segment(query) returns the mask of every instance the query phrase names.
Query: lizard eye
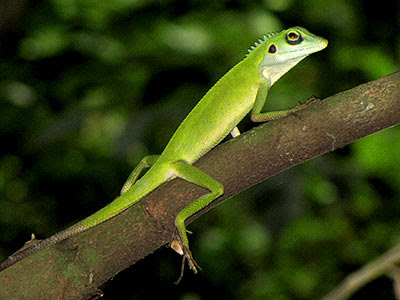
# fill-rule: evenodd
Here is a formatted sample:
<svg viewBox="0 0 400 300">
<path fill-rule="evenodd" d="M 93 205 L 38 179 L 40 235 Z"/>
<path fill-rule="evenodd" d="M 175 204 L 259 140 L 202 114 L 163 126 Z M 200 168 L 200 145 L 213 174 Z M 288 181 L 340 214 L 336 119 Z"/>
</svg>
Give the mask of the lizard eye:
<svg viewBox="0 0 400 300">
<path fill-rule="evenodd" d="M 288 39 L 293 40 L 291 41 L 296 40 L 297 40 L 299 36 L 298 34 L 294 32 L 290 32 L 288 35 Z"/>
<path fill-rule="evenodd" d="M 287 33 L 286 38 L 287 41 L 290 45 L 294 45 L 299 44 L 303 41 L 302 35 L 294 31 L 289 31 L 291 32 Z"/>
</svg>

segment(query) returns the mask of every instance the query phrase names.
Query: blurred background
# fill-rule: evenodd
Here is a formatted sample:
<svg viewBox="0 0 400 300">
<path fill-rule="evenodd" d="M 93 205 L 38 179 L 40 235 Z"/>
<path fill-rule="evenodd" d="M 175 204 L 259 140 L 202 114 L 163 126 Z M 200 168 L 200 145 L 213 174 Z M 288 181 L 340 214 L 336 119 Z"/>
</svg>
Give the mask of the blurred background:
<svg viewBox="0 0 400 300">
<path fill-rule="evenodd" d="M 400 58 L 400 6 L 398 1 L 296 0 L 201 0 L 174 1 L 126 0 L 50 0 L 44 1 L 6 0 L 0 3 L 0 258 L 4 258 L 22 246 L 34 231 L 38 238 L 47 237 L 100 209 L 116 197 L 131 170 L 144 155 L 160 153 L 179 123 L 202 96 L 226 71 L 243 58 L 252 44 L 265 33 L 299 25 L 329 40 L 329 48 L 306 59 L 277 83 L 269 96 L 266 109 L 288 108 L 315 95 L 322 98 L 397 71 Z M 102 286 L 106 299 L 145 299 L 167 295 L 172 299 L 192 300 L 203 299 L 317 299 L 335 287 L 341 279 L 400 242 L 400 126 L 371 135 L 343 148 L 293 168 L 266 181 L 227 201 L 195 221 L 188 228 L 194 232 L 190 237 L 192 250 L 203 271 L 196 276 L 187 271 L 180 285 L 173 284 L 180 274 L 181 258 L 165 246 Z M 395 299 L 391 278 L 380 277 L 354 295 L 351 299 Z M 238 127 L 244 132 L 254 126 L 247 117 Z"/>
</svg>

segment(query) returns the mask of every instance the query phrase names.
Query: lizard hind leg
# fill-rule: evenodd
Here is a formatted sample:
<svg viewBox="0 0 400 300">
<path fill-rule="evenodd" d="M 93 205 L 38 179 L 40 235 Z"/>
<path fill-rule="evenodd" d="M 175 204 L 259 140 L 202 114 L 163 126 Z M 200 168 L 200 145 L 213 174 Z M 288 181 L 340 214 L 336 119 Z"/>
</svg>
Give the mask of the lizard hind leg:
<svg viewBox="0 0 400 300">
<path fill-rule="evenodd" d="M 224 190 L 223 185 L 213 178 L 197 168 L 182 161 L 177 161 L 171 165 L 172 172 L 177 176 L 189 182 L 193 183 L 209 190 L 209 192 L 201 196 L 193 202 L 191 203 L 179 212 L 175 220 L 175 224 L 177 232 L 177 235 L 171 243 L 171 247 L 177 252 L 184 255 L 184 259 L 187 259 L 190 268 L 195 273 L 197 273 L 197 264 L 193 258 L 189 248 L 189 242 L 187 236 L 187 231 L 184 223 L 186 219 L 207 206 L 209 204 L 223 194 Z"/>
<path fill-rule="evenodd" d="M 155 164 L 160 155 L 150 155 L 144 157 L 133 170 L 124 184 L 121 190 L 121 194 L 122 194 L 128 191 L 137 180 L 140 175 L 144 169 L 148 168 Z"/>
</svg>

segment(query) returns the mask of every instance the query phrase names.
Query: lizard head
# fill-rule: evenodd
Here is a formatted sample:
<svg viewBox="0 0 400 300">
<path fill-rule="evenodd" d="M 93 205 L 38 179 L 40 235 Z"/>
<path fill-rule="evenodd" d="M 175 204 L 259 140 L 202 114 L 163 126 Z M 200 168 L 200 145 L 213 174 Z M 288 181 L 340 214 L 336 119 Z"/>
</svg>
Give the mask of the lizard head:
<svg viewBox="0 0 400 300">
<path fill-rule="evenodd" d="M 293 27 L 286 30 L 267 36 L 263 44 L 265 45 L 263 58 L 260 66 L 260 70 L 263 76 L 271 81 L 271 85 L 277 81 L 281 76 L 287 72 L 303 59 L 311 54 L 322 50 L 327 47 L 328 43 L 326 39 L 322 38 L 311 33 L 307 30 L 301 27 Z"/>
</svg>

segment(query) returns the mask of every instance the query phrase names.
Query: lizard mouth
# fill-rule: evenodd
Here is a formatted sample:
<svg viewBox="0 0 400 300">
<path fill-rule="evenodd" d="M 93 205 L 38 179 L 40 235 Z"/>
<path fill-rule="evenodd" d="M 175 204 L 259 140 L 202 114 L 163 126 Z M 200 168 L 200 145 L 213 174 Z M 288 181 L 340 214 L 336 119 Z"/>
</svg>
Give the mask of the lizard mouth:
<svg viewBox="0 0 400 300">
<path fill-rule="evenodd" d="M 329 41 L 325 40 L 323 41 L 322 41 L 309 47 L 304 48 L 300 49 L 296 49 L 288 51 L 285 51 L 284 54 L 291 53 L 289 54 L 294 54 L 299 53 L 299 55 L 296 55 L 292 58 L 296 58 L 304 56 L 304 52 L 308 53 L 305 55 L 309 55 L 311 54 L 319 51 L 322 50 L 327 47 Z"/>
</svg>

